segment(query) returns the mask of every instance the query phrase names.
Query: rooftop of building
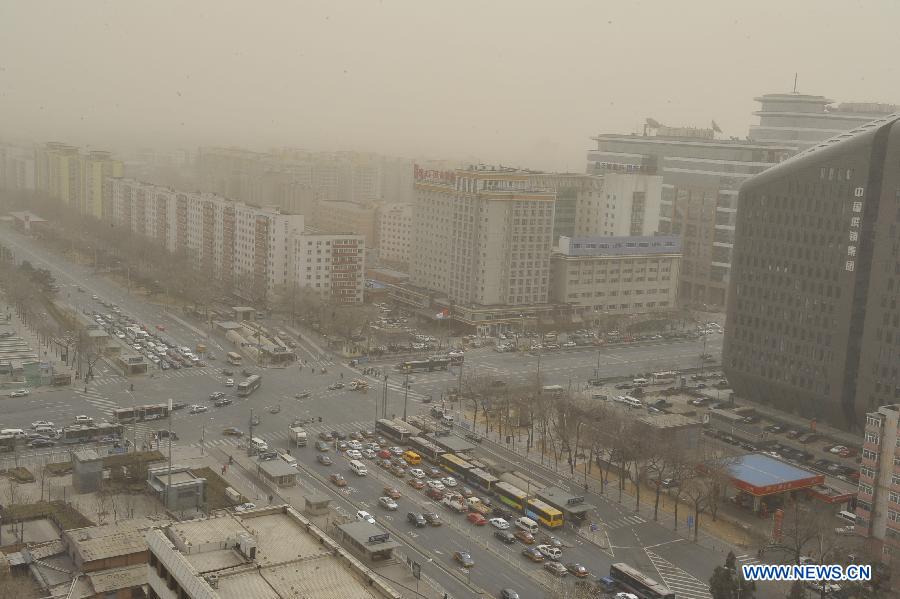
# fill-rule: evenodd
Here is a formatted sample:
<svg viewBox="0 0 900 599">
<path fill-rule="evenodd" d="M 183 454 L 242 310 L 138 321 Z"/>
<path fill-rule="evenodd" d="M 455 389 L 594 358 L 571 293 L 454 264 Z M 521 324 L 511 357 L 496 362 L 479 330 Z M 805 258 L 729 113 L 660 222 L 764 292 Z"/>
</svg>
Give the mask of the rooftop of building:
<svg viewBox="0 0 900 599">
<path fill-rule="evenodd" d="M 400 595 L 377 581 L 375 585 L 368 584 L 368 578 L 376 578 L 367 567 L 342 549 L 314 525 L 288 506 L 274 506 L 237 514 L 229 513 L 210 518 L 173 524 L 166 529 L 164 538 L 151 532 L 147 539 L 152 549 L 159 554 L 160 547 L 169 546 L 175 549 L 188 570 L 196 577 L 195 582 L 208 588 L 207 596 L 229 599 L 275 599 L 301 597 L 327 597 L 341 599 L 359 599 Z M 256 558 L 251 559 L 240 553 L 235 546 L 243 535 L 256 541 Z M 211 587 L 206 574 L 216 574 L 215 588 Z"/>
<path fill-rule="evenodd" d="M 16 211 L 8 213 L 13 217 L 18 220 L 33 222 L 47 222 L 45 219 L 29 211 Z"/>
<path fill-rule="evenodd" d="M 572 257 L 594 257 L 662 253 L 670 254 L 681 253 L 681 240 L 679 236 L 589 236 L 573 237 L 563 236 L 559 238 L 558 246 L 554 251 L 559 254 Z"/>
<path fill-rule="evenodd" d="M 819 484 L 824 481 L 824 476 L 811 472 L 762 454 L 755 453 L 736 457 L 727 466 L 730 474 L 735 479 L 746 483 L 757 488 L 769 487 L 775 485 L 785 485 L 794 486 L 808 482 L 808 486 Z"/>
<path fill-rule="evenodd" d="M 637 133 L 625 134 L 608 133 L 595 136 L 590 138 L 598 143 L 602 141 L 621 141 L 633 143 L 652 144 L 674 144 L 730 148 L 774 150 L 796 151 L 798 147 L 789 143 L 777 142 L 754 141 L 747 139 L 713 139 L 656 135 L 642 135 Z M 596 148 L 589 151 L 597 151 Z"/>
<path fill-rule="evenodd" d="M 139 517 L 141 518 L 126 519 L 110 524 L 75 529 L 64 532 L 64 540 L 85 563 L 100 560 L 143 552 L 147 549 L 144 532 L 150 528 L 168 525 L 171 521 L 166 518 L 159 518 Z"/>
<path fill-rule="evenodd" d="M 640 418 L 640 422 L 657 429 L 672 429 L 696 426 L 702 424 L 697 420 L 681 414 L 661 414 L 649 414 Z"/>
<path fill-rule="evenodd" d="M 396 548 L 402 545 L 391 538 L 389 533 L 379 526 L 365 521 L 357 521 L 343 524 L 338 527 L 345 535 L 353 539 L 357 544 L 373 551 L 382 551 Z"/>
</svg>

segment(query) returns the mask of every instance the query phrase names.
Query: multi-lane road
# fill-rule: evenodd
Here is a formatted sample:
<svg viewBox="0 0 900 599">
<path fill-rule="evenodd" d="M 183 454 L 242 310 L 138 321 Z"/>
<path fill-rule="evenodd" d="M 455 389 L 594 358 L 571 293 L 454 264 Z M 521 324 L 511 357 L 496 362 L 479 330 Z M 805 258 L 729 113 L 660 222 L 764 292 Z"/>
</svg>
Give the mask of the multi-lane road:
<svg viewBox="0 0 900 599">
<path fill-rule="evenodd" d="M 251 410 L 261 419 L 253 432 L 278 447 L 288 447 L 287 424 L 295 418 L 316 418 L 309 432 L 372 429 L 384 382 L 371 375 L 368 393 L 326 389 L 331 382 L 363 377 L 361 373 L 327 355 L 304 334 L 297 352 L 306 362 L 305 366 L 262 369 L 263 387 L 248 398 L 235 398 L 234 404 L 216 409 L 207 397 L 217 390 L 233 396 L 233 388 L 224 387 L 222 343 L 201 323 L 191 322 L 127 291 L 89 267 L 73 264 L 17 233 L 9 232 L 3 240 L 19 257 L 51 270 L 62 287 L 60 299 L 81 307 L 102 311 L 91 299 L 92 294 L 119 305 L 122 311 L 150 326 L 162 324 L 168 337 L 180 345 L 207 344 L 220 358 L 208 367 L 154 372 L 147 376 L 126 379 L 109 368 L 101 369 L 85 391 L 83 386 L 61 389 L 35 390 L 29 397 L 4 399 L 2 426 L 24 428 L 33 420 L 44 419 L 66 425 L 77 413 L 106 419 L 113 408 L 166 401 L 208 405 L 210 411 L 192 415 L 185 409 L 173 415 L 173 427 L 179 437 L 177 445 L 203 445 L 211 451 L 237 452 L 237 440 L 220 434 L 225 427 L 237 427 L 247 432 Z M 520 555 L 522 544 L 505 545 L 493 537 L 490 527 L 473 527 L 461 516 L 450 514 L 386 471 L 372 464 L 369 477 L 354 478 L 341 462 L 329 468 L 316 463 L 312 438 L 309 447 L 294 452 L 313 484 L 337 468 L 351 480 L 351 490 L 338 498 L 347 508 L 366 509 L 434 564 L 432 575 L 448 588 L 459 588 L 461 576 L 451 576 L 453 551 L 470 550 L 478 565 L 467 574 L 473 584 L 492 593 L 506 586 L 517 588 L 523 597 L 542 597 L 550 576 Z M 627 561 L 671 585 L 682 599 L 705 599 L 710 596 L 704 582 L 725 556 L 689 542 L 672 532 L 671 522 L 654 523 L 646 513 L 637 513 L 630 507 L 589 492 L 588 500 L 599 508 L 591 517 L 602 524 L 602 548 L 566 530 L 557 533 L 566 545 L 563 562 L 580 562 L 596 574 L 606 574 L 612 561 Z M 498 353 L 485 349 L 467 352 L 463 375 L 484 374 L 511 382 L 535 374 L 539 368 L 545 384 L 580 385 L 596 375 L 622 378 L 639 372 L 697 367 L 701 353 L 719 353 L 722 337 L 713 335 L 704 340 L 664 341 L 596 349 L 575 349 L 532 355 Z M 457 385 L 458 371 L 415 374 L 408 397 L 410 415 L 422 411 L 425 398 L 437 399 Z M 535 479 L 554 484 L 569 484 L 557 475 L 486 441 L 477 451 L 512 468 L 527 470 Z M 403 375 L 391 373 L 392 362 L 372 364 L 388 371 L 388 415 L 404 413 Z M 412 529 L 405 521 L 406 511 L 421 511 L 430 505 L 447 523 L 439 528 Z M 390 482 L 403 491 L 399 511 L 390 514 L 376 505 L 383 487 Z M 142 423 L 126 430 L 139 447 L 160 424 Z M 310 391 L 308 399 L 294 399 L 298 391 Z M 273 405 L 281 408 L 277 415 L 268 412 Z"/>
</svg>

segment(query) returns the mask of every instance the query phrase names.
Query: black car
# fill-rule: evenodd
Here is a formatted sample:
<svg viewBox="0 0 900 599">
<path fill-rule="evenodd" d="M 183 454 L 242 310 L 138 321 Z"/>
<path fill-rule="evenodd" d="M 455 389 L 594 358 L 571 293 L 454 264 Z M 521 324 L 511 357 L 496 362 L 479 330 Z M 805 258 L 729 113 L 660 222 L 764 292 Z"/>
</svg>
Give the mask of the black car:
<svg viewBox="0 0 900 599">
<path fill-rule="evenodd" d="M 512 544 L 516 542 L 514 534 L 507 530 L 498 530 L 494 532 L 494 536 L 503 542 L 507 544 Z"/>
<path fill-rule="evenodd" d="M 177 402 L 172 404 L 172 410 L 179 410 L 183 409 L 188 406 L 187 405 L 186 403 Z"/>
<path fill-rule="evenodd" d="M 496 517 L 503 518 L 509 522 L 513 520 L 513 516 L 506 510 L 500 507 L 494 507 L 491 512 L 492 517 Z"/>
<path fill-rule="evenodd" d="M 427 526 L 427 522 L 423 515 L 419 513 L 409 512 L 407 515 L 407 521 L 413 524 L 418 528 L 425 527 Z"/>
<path fill-rule="evenodd" d="M 225 393 L 220 391 L 218 391 L 211 394 L 210 393 L 209 399 L 213 400 L 217 400 L 225 397 Z"/>
<path fill-rule="evenodd" d="M 233 403 L 231 399 L 226 397 L 216 400 L 213 404 L 218 407 L 222 407 Z"/>
<path fill-rule="evenodd" d="M 433 512 L 427 512 L 423 514 L 423 518 L 432 526 L 441 526 L 442 522 L 439 515 Z"/>
<path fill-rule="evenodd" d="M 333 464 L 333 462 L 329 456 L 319 453 L 316 457 L 317 462 L 323 465 L 329 466 Z"/>
<path fill-rule="evenodd" d="M 267 461 L 275 459 L 278 457 L 278 453 L 273 450 L 268 450 L 259 453 L 258 458 L 261 461 Z"/>
<path fill-rule="evenodd" d="M 50 447 L 55 445 L 55 441 L 45 438 L 35 438 L 30 441 L 29 446 L 33 448 L 46 447 Z"/>
</svg>

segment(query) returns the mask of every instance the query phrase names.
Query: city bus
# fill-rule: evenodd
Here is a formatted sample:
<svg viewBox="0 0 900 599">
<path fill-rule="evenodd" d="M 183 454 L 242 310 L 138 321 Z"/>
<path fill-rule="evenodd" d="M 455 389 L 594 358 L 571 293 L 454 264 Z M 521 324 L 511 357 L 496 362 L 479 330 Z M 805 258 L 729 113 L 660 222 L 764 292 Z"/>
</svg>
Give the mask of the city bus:
<svg viewBox="0 0 900 599">
<path fill-rule="evenodd" d="M 473 486 L 487 493 L 491 493 L 495 484 L 500 480 L 482 468 L 472 468 L 467 473 L 466 480 Z"/>
<path fill-rule="evenodd" d="M 555 528 L 563 525 L 563 515 L 561 511 L 538 499 L 531 498 L 526 501 L 525 515 L 549 528 Z"/>
<path fill-rule="evenodd" d="M 122 408 L 114 409 L 112 413 L 113 421 L 119 423 L 129 423 L 166 418 L 169 413 L 168 404 L 151 404 L 149 405 L 143 405 L 130 408 Z"/>
<path fill-rule="evenodd" d="M 434 356 L 421 360 L 412 360 L 403 362 L 394 367 L 399 371 L 404 373 L 440 370 L 447 370 L 451 362 L 451 358 L 446 356 Z"/>
<path fill-rule="evenodd" d="M 386 437 L 398 443 L 405 443 L 411 438 L 419 435 L 420 431 L 404 422 L 387 419 L 379 419 L 375 425 L 376 432 L 382 434 Z"/>
<path fill-rule="evenodd" d="M 511 484 L 503 481 L 493 484 L 493 490 L 496 496 L 505 504 L 521 512 L 525 510 L 527 497 L 526 492 Z"/>
<path fill-rule="evenodd" d="M 240 396 L 248 396 L 258 389 L 260 387 L 262 378 L 261 375 L 252 375 L 237 385 L 237 394 Z"/>
<path fill-rule="evenodd" d="M 676 599 L 676 594 L 664 585 L 624 563 L 615 563 L 610 566 L 610 577 L 620 585 L 642 597 L 650 599 Z"/>
<path fill-rule="evenodd" d="M 419 454 L 431 460 L 437 460 L 440 455 L 445 452 L 443 449 L 423 437 L 413 436 L 408 439 L 409 445 Z"/>
<path fill-rule="evenodd" d="M 121 437 L 123 429 L 122 424 L 104 423 L 92 425 L 73 425 L 62 429 L 60 441 L 67 444 L 96 442 L 105 437 Z"/>
<path fill-rule="evenodd" d="M 443 469 L 464 479 L 468 472 L 472 468 L 471 464 L 454 454 L 448 453 L 439 455 L 438 463 Z"/>
<path fill-rule="evenodd" d="M 240 354 L 233 352 L 227 352 L 226 357 L 229 364 L 236 366 L 242 365 L 242 357 Z"/>
</svg>

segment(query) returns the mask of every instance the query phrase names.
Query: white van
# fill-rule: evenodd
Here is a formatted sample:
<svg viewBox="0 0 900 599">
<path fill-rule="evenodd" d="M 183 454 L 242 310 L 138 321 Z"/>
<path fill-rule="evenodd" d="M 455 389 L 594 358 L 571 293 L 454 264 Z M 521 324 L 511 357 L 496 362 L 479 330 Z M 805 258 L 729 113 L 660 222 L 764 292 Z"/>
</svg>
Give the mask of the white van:
<svg viewBox="0 0 900 599">
<path fill-rule="evenodd" d="M 368 471 L 365 465 L 361 461 L 357 460 L 351 460 L 349 463 L 351 469 L 356 475 L 361 476 L 366 476 Z"/>
<path fill-rule="evenodd" d="M 448 413 L 444 413 L 441 418 L 441 423 L 445 425 L 446 426 L 453 426 L 455 420 L 453 415 Z"/>
<path fill-rule="evenodd" d="M 636 398 L 628 396 L 624 397 L 624 403 L 628 406 L 632 408 L 642 408 L 643 406 L 642 402 Z"/>
<path fill-rule="evenodd" d="M 298 463 L 296 459 L 292 456 L 285 453 L 279 453 L 280 458 L 288 465 L 294 468 L 298 468 Z"/>
<path fill-rule="evenodd" d="M 538 534 L 539 530 L 538 524 L 533 520 L 527 517 L 519 517 L 514 522 L 515 526 L 528 532 L 534 534 Z"/>
<path fill-rule="evenodd" d="M 9 429 L 4 429 L 0 430 L 0 435 L 10 435 L 16 438 L 24 438 L 26 435 L 24 429 L 11 428 Z"/>
<path fill-rule="evenodd" d="M 646 386 L 649 384 L 649 380 L 645 378 L 636 378 L 631 382 L 636 386 L 641 387 Z"/>
<path fill-rule="evenodd" d="M 844 510 L 838 512 L 837 516 L 842 519 L 852 524 L 857 524 L 857 516 L 855 513 Z"/>
<path fill-rule="evenodd" d="M 254 437 L 250 441 L 250 446 L 258 452 L 260 451 L 264 451 L 268 450 L 268 446 L 267 442 L 260 438 Z"/>
</svg>

